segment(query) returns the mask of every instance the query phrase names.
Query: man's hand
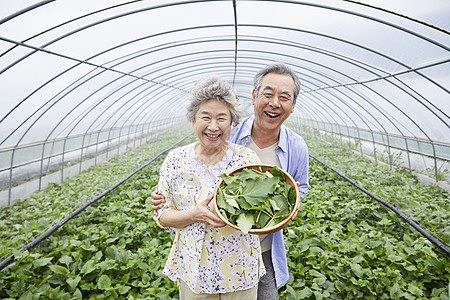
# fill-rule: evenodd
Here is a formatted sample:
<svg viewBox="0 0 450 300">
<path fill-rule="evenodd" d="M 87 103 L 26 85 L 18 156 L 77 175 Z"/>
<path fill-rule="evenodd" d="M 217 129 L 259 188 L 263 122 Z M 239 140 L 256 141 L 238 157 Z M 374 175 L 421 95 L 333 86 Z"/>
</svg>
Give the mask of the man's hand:
<svg viewBox="0 0 450 300">
<path fill-rule="evenodd" d="M 165 197 L 162 195 L 158 193 L 158 186 L 156 185 L 154 190 L 151 194 L 152 204 L 152 211 L 153 209 L 156 216 L 158 215 L 157 210 L 163 208 L 165 201 Z"/>
</svg>

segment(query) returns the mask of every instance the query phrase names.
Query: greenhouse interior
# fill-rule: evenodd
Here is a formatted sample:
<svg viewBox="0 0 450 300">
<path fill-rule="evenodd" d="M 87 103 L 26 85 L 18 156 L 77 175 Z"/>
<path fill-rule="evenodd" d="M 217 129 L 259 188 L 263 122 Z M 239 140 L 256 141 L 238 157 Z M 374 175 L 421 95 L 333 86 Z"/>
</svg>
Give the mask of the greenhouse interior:
<svg viewBox="0 0 450 300">
<path fill-rule="evenodd" d="M 242 118 L 256 118 L 251 131 L 256 127 L 258 92 L 253 78 L 264 67 L 281 63 L 294 71 L 301 84 L 297 100 L 289 99 L 292 111 L 281 126 L 307 143 L 307 189 L 299 200 L 297 215 L 277 233 L 284 245 L 287 268 L 286 280 L 275 282 L 279 299 L 450 299 L 450 1 L 365 0 L 255 1 L 249 0 L 171 1 L 149 0 L 41 1 L 19 0 L 0 2 L 0 79 L 1 99 L 0 122 L 0 299 L 182 299 L 178 282 L 168 277 L 164 267 L 180 231 L 163 228 L 156 223 L 152 195 L 162 175 L 162 166 L 169 152 L 200 142 L 192 123 L 186 118 L 186 104 L 196 83 L 207 76 L 219 76 L 230 84 L 242 106 Z M 294 146 L 286 152 L 298 153 Z"/>
</svg>

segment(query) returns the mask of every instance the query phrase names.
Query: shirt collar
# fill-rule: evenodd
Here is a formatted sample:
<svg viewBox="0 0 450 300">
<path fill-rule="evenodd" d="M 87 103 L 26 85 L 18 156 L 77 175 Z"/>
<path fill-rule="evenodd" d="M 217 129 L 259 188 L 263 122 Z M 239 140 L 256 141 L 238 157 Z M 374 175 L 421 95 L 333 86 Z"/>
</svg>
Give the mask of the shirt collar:
<svg viewBox="0 0 450 300">
<path fill-rule="evenodd" d="M 287 152 L 288 148 L 288 138 L 286 128 L 283 124 L 280 129 L 280 135 L 278 144 L 278 148 L 280 148 L 283 152 Z M 254 115 L 253 115 L 248 118 L 248 120 L 243 125 L 241 137 L 242 139 L 246 138 L 247 143 L 251 136 L 251 132 L 254 122 Z"/>
<path fill-rule="evenodd" d="M 280 134 L 278 146 L 283 152 L 287 152 L 288 148 L 288 139 L 286 127 L 283 125 L 281 125 L 280 132 Z"/>
<path fill-rule="evenodd" d="M 241 137 L 244 138 L 248 139 L 246 140 L 248 141 L 251 136 L 251 132 L 254 122 L 254 117 L 253 115 L 249 117 L 248 118 L 244 124 L 243 125 Z"/>
</svg>

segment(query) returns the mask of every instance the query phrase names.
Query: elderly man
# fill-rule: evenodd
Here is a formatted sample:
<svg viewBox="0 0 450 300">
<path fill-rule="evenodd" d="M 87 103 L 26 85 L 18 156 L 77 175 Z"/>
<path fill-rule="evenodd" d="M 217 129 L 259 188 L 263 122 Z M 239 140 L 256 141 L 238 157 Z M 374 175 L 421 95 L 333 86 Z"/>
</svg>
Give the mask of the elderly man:
<svg viewBox="0 0 450 300">
<path fill-rule="evenodd" d="M 308 167 L 309 161 L 307 145 L 301 137 L 282 124 L 293 111 L 300 91 L 300 81 L 291 68 L 281 63 L 275 63 L 260 70 L 254 77 L 252 96 L 252 103 L 254 107 L 254 115 L 241 120 L 239 124 L 231 129 L 228 141 L 248 147 L 256 152 L 262 163 L 275 165 L 287 171 L 299 184 L 300 200 L 306 195 L 308 187 Z M 278 288 L 288 280 L 289 276 L 282 230 L 268 235 L 260 236 L 261 247 L 266 274 L 260 280 L 258 286 L 258 300 L 278 299 Z M 153 210 L 158 209 L 163 206 L 164 200 L 155 190 L 152 194 Z"/>
</svg>

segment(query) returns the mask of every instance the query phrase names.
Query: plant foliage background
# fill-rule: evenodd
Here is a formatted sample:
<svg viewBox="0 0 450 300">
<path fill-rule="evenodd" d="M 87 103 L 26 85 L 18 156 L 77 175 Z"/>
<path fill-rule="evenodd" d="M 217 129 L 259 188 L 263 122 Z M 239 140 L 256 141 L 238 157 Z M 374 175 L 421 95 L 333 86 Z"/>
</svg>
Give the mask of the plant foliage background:
<svg viewBox="0 0 450 300">
<path fill-rule="evenodd" d="M 165 155 L 87 209 L 29 252 L 22 253 L 17 250 L 41 234 L 83 203 L 96 196 L 191 131 L 189 127 L 169 132 L 156 138 L 148 144 L 91 169 L 61 184 L 55 184 L 29 198 L 0 209 L 0 256 L 4 259 L 12 253 L 16 256 L 15 262 L 0 272 L 0 299 L 177 299 L 178 293 L 177 286 L 161 273 L 173 238 L 172 234 L 157 227 L 152 218 L 150 194 L 158 180 L 159 167 Z M 448 299 L 448 286 L 450 279 L 450 258 L 381 204 L 370 198 L 327 168 L 311 158 L 309 194 L 301 202 L 298 217 L 284 229 L 290 276 L 289 282 L 280 289 L 280 299 Z M 448 245 L 450 241 L 449 214 L 449 194 L 436 185 L 420 186 L 414 176 L 403 170 L 393 170 L 377 165 L 347 150 L 312 139 L 306 139 L 311 152 L 335 166 L 377 195 L 397 205 L 407 214 Z M 187 138 L 183 143 L 190 143 L 194 138 Z"/>
</svg>

